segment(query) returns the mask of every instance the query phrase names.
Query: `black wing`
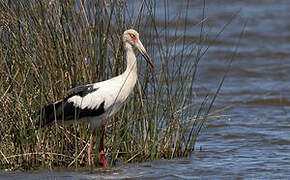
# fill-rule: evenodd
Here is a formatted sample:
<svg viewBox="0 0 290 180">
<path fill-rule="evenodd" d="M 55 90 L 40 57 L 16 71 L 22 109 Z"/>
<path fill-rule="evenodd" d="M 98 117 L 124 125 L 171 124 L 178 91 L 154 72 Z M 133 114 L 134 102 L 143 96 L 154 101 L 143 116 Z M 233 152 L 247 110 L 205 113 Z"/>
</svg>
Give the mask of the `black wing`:
<svg viewBox="0 0 290 180">
<path fill-rule="evenodd" d="M 94 92 L 95 91 L 99 89 L 97 88 L 93 88 L 93 85 L 82 85 L 73 88 L 68 91 L 68 97 L 63 100 L 57 102 L 46 106 L 41 110 L 41 115 L 37 124 L 41 126 L 42 127 L 48 124 L 49 124 L 55 120 L 65 120 L 63 121 L 77 120 L 85 117 L 98 116 L 104 113 L 105 112 L 104 107 L 104 102 L 103 101 L 97 109 L 90 109 L 86 108 L 82 109 L 74 106 L 73 102 L 68 102 L 67 100 L 72 97 L 75 96 L 79 96 L 83 97 L 90 93 Z"/>
<path fill-rule="evenodd" d="M 91 84 L 87 85 L 77 85 L 79 86 L 73 85 L 73 88 L 69 89 L 67 93 L 68 95 L 67 99 L 75 95 L 77 95 L 83 97 L 86 95 L 95 91 L 99 89 L 98 88 L 94 88 L 93 85 L 94 84 Z"/>
</svg>

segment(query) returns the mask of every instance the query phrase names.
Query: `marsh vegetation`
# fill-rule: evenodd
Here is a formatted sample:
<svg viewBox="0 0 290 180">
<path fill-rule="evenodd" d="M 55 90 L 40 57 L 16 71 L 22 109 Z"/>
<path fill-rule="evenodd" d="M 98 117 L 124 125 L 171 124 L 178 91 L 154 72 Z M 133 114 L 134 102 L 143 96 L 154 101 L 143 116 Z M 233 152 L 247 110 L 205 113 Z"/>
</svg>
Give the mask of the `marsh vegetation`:
<svg viewBox="0 0 290 180">
<path fill-rule="evenodd" d="M 4 1 L 0 0 L 0 119 L 0 169 L 28 169 L 40 167 L 80 167 L 87 166 L 87 151 L 90 132 L 89 125 L 82 124 L 64 125 L 56 123 L 46 128 L 35 127 L 36 113 L 42 107 L 65 97 L 72 84 L 83 84 L 101 81 L 117 75 L 124 71 L 125 65 L 121 35 L 125 29 L 134 28 L 139 32 L 143 43 L 156 66 L 154 71 L 147 67 L 145 63 L 139 61 L 138 68 L 139 79 L 133 93 L 127 103 L 116 117 L 111 119 L 106 128 L 106 154 L 112 165 L 115 161 L 129 162 L 137 162 L 148 161 L 158 158 L 171 158 L 188 156 L 195 149 L 195 143 L 206 119 L 211 116 L 210 111 L 220 87 L 214 93 L 199 97 L 194 93 L 196 74 L 200 60 L 207 51 L 210 45 L 206 43 L 207 37 L 203 30 L 203 17 L 194 24 L 188 24 L 186 18 L 179 24 L 171 23 L 167 18 L 162 22 L 163 30 L 157 30 L 161 23 L 155 21 L 156 12 L 155 1 L 144 1 L 132 11 L 126 1 L 119 0 L 115 1 L 66 1 L 62 2 L 54 1 Z M 184 35 L 167 31 L 168 26 L 176 28 L 176 32 L 181 29 L 199 28 L 201 33 L 195 38 L 189 39 Z"/>
</svg>

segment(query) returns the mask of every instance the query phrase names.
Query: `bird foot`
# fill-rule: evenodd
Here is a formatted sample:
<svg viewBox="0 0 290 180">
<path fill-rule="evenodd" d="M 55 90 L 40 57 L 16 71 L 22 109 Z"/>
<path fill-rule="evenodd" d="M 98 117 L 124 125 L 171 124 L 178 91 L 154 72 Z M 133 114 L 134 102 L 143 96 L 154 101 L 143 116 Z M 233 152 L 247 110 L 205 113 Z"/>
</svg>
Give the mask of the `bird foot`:
<svg viewBox="0 0 290 180">
<path fill-rule="evenodd" d="M 103 167 L 106 168 L 107 168 L 107 163 L 105 158 L 105 154 L 103 150 L 102 150 L 98 153 L 100 153 L 100 157 L 103 163 Z"/>
</svg>

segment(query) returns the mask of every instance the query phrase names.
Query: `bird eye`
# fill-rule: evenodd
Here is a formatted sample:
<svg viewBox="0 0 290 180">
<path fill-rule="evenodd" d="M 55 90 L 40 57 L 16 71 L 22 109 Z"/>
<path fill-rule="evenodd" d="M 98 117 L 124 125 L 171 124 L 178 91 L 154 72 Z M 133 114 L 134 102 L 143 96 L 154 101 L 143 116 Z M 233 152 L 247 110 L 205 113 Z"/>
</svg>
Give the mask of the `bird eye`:
<svg viewBox="0 0 290 180">
<path fill-rule="evenodd" d="M 132 34 L 129 34 L 131 38 L 131 39 L 134 43 L 137 39 L 136 35 Z"/>
</svg>

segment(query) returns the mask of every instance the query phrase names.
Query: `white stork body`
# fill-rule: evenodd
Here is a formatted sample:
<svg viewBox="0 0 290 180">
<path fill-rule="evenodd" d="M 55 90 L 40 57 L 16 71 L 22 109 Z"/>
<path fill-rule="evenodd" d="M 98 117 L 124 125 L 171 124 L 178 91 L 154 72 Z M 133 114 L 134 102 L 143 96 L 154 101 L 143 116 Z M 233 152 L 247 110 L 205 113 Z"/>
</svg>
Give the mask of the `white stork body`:
<svg viewBox="0 0 290 180">
<path fill-rule="evenodd" d="M 147 62 L 153 67 L 154 67 L 145 49 L 139 39 L 139 34 L 135 30 L 131 29 L 124 32 L 123 36 L 123 40 L 126 53 L 127 65 L 125 72 L 120 75 L 108 80 L 96 83 L 74 87 L 68 91 L 68 97 L 62 100 L 47 106 L 42 109 L 41 113 L 42 113 L 39 124 L 43 126 L 52 122 L 55 120 L 60 120 L 69 121 L 76 120 L 79 122 L 89 122 L 93 130 L 91 138 L 94 136 L 97 128 L 104 125 L 106 120 L 118 112 L 130 94 L 132 92 L 137 80 L 137 69 L 136 58 L 133 47 L 136 47 L 141 53 Z M 103 134 L 102 136 L 100 146 L 101 151 L 103 152 Z M 92 138 L 89 152 L 91 151 L 93 141 Z M 105 160 L 103 157 L 104 167 L 106 167 Z"/>
<path fill-rule="evenodd" d="M 66 101 L 73 103 L 73 107 L 78 107 L 82 109 L 98 109 L 104 101 L 104 113 L 98 116 L 90 116 L 83 118 L 84 121 L 88 120 L 92 127 L 93 128 L 99 127 L 100 125 L 104 123 L 103 121 L 111 117 L 116 113 L 117 113 L 124 103 L 130 94 L 132 92 L 137 80 L 137 75 L 136 58 L 134 54 L 127 59 L 127 66 L 126 71 L 122 74 L 118 76 L 108 80 L 92 84 L 92 88 L 97 90 L 92 92 L 83 97 L 76 95 L 71 97 Z"/>
</svg>

